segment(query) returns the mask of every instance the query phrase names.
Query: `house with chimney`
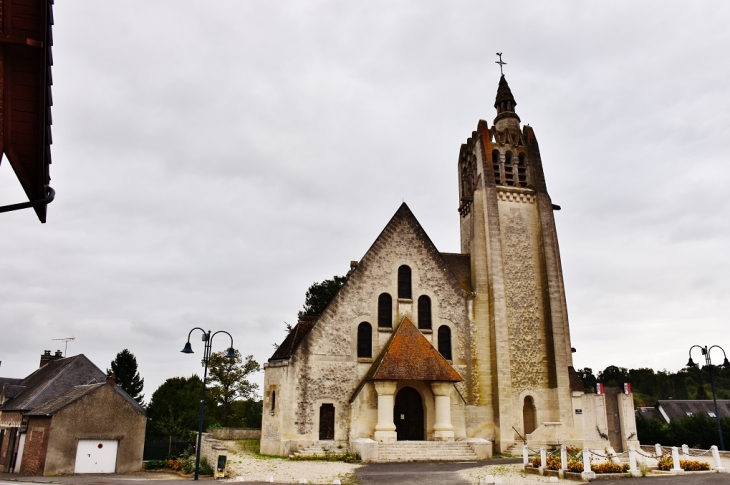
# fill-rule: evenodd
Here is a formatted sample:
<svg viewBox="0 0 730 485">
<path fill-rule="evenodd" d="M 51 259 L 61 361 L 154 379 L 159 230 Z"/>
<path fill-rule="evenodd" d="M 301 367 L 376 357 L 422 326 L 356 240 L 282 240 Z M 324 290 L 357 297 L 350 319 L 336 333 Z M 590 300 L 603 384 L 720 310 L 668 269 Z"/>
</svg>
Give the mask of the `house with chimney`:
<svg viewBox="0 0 730 485">
<path fill-rule="evenodd" d="M 110 378 L 83 354 L 65 358 L 60 351 L 53 354 L 46 350 L 41 357 L 39 369 L 22 379 L 0 378 L 0 471 L 29 475 L 55 475 L 77 473 L 123 473 L 141 470 L 146 424 L 145 410 Z"/>
</svg>

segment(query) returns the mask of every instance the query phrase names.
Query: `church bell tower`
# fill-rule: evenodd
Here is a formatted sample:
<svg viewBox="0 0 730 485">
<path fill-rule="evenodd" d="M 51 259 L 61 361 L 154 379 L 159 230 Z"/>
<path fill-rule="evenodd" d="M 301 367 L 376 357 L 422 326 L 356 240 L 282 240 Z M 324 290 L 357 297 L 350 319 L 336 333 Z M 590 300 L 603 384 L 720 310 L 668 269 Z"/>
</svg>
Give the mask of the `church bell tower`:
<svg viewBox="0 0 730 485">
<path fill-rule="evenodd" d="M 544 424 L 551 423 L 550 432 L 563 439 L 575 436 L 570 384 L 572 368 L 571 346 L 562 271 L 553 211 L 560 208 L 553 204 L 547 190 L 538 144 L 532 126 L 523 126 L 515 110 L 517 103 L 503 74 L 499 81 L 494 107 L 497 113 L 492 126 L 482 119 L 470 138 L 461 147 L 458 163 L 461 252 L 470 255 L 473 293 L 471 308 L 475 331 L 471 349 L 474 372 L 470 404 L 478 429 L 471 430 L 476 434 L 487 433 L 494 437 L 498 450 L 502 451 L 541 426 L 538 433 L 546 433 Z"/>
</svg>

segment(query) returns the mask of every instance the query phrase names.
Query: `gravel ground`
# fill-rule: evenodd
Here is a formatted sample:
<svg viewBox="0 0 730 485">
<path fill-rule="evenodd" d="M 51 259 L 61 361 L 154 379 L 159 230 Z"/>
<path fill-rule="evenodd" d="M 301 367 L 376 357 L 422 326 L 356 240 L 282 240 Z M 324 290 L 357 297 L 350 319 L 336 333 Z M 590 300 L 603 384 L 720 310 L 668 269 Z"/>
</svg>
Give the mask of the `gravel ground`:
<svg viewBox="0 0 730 485">
<path fill-rule="evenodd" d="M 360 464 L 338 462 L 316 461 L 300 461 L 256 456 L 240 449 L 235 441 L 223 441 L 229 449 L 228 468 L 232 481 L 249 482 L 266 482 L 271 476 L 276 483 L 298 483 L 300 478 L 306 478 L 309 484 L 332 484 L 333 480 L 339 478 L 343 484 L 350 482 L 355 470 L 361 466 Z"/>
<path fill-rule="evenodd" d="M 459 472 L 459 477 L 473 484 L 492 483 L 497 482 L 506 485 L 511 485 L 541 483 L 550 483 L 550 477 L 528 474 L 523 471 L 521 464 L 508 464 L 506 465 L 487 465 L 480 467 L 463 470 Z M 583 482 L 573 481 L 567 482 L 563 480 L 560 482 L 576 484 L 589 482 Z M 488 476 L 494 478 L 494 481 L 487 480 Z"/>
</svg>

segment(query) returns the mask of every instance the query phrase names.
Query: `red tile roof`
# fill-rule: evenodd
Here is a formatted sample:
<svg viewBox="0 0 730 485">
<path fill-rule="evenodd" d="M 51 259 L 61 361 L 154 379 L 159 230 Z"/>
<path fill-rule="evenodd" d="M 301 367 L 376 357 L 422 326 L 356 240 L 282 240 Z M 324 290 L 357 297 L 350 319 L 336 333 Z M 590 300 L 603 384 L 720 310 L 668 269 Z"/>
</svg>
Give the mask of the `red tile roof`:
<svg viewBox="0 0 730 485">
<path fill-rule="evenodd" d="M 371 380 L 413 380 L 459 382 L 464 380 L 458 373 L 443 357 L 420 332 L 406 316 L 395 332 L 379 358 L 375 361 L 371 370 L 372 374 Z"/>
</svg>

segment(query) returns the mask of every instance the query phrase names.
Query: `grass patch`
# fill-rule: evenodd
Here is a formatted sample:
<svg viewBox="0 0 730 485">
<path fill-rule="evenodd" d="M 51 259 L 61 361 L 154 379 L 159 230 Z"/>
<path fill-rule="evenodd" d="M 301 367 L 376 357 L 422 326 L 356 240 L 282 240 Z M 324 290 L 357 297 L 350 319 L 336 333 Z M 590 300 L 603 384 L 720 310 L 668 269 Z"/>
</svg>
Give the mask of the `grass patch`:
<svg viewBox="0 0 730 485">
<path fill-rule="evenodd" d="M 332 453 L 325 451 L 325 454 L 320 455 L 302 456 L 293 456 L 292 460 L 301 461 L 336 461 L 349 463 L 358 462 L 362 461 L 359 454 L 346 452 L 340 453 Z"/>
<path fill-rule="evenodd" d="M 235 442 L 238 449 L 242 454 L 249 455 L 254 457 L 258 459 L 281 459 L 282 457 L 278 456 L 264 455 L 260 453 L 260 440 L 251 439 L 249 440 L 236 440 Z"/>
</svg>

